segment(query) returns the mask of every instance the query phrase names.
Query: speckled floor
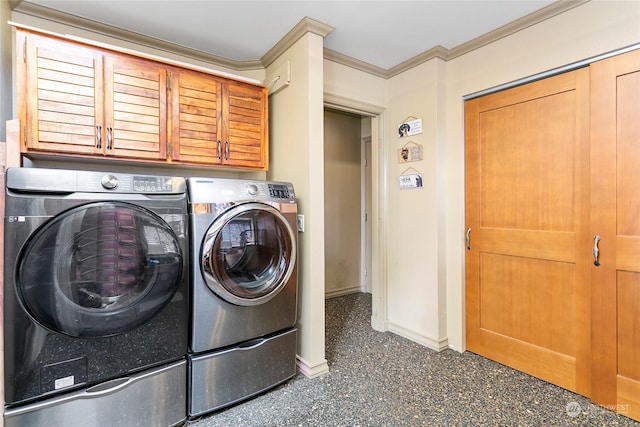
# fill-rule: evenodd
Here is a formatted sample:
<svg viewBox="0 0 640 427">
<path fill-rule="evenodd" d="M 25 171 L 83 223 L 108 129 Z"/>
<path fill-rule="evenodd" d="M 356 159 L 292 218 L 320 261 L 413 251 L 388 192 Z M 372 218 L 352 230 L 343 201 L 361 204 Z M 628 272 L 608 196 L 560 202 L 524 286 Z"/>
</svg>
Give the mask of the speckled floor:
<svg viewBox="0 0 640 427">
<path fill-rule="evenodd" d="M 343 426 L 347 427 L 366 426 L 561 426 L 567 425 L 596 426 L 640 426 L 632 420 L 589 403 L 588 399 L 471 353 L 460 354 L 451 350 L 436 352 L 391 333 L 374 331 L 370 326 L 371 296 L 367 294 L 354 294 L 327 300 L 326 355 L 331 370 L 327 375 L 312 380 L 299 375 L 283 385 L 245 402 L 189 423 L 189 427 Z"/>
</svg>

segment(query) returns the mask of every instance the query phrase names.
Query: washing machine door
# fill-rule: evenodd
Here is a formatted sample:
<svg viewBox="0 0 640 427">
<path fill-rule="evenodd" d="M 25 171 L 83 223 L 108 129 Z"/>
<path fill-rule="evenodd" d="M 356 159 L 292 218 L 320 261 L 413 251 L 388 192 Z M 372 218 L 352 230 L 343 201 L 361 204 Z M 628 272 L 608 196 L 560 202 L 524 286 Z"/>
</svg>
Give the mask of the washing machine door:
<svg viewBox="0 0 640 427">
<path fill-rule="evenodd" d="M 275 297 L 287 284 L 294 270 L 296 259 L 296 236 L 291 225 L 279 210 L 265 203 L 251 202 L 234 206 L 218 217 L 210 226 L 204 238 L 201 255 L 201 267 L 207 286 L 220 297 L 228 302 L 242 306 L 253 306 L 265 303 Z"/>
<path fill-rule="evenodd" d="M 34 232 L 20 253 L 16 270 L 16 289 L 18 297 L 26 311 L 38 322 L 47 329 L 74 337 L 85 338 L 110 336 L 133 330 L 151 318 L 172 299 L 180 282 L 183 262 L 178 239 L 173 230 L 161 217 L 140 206 L 124 202 L 92 202 L 66 211 L 51 219 Z"/>
</svg>

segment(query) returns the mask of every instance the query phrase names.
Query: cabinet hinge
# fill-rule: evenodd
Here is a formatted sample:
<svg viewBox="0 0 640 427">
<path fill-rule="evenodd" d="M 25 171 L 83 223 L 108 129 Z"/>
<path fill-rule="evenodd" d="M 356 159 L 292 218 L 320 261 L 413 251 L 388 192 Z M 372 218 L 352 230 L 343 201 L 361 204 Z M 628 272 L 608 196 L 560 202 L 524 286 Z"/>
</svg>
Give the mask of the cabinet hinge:
<svg viewBox="0 0 640 427">
<path fill-rule="evenodd" d="M 23 62 L 26 63 L 27 61 L 27 42 L 26 37 L 23 44 Z"/>
<path fill-rule="evenodd" d="M 167 74 L 166 83 L 166 87 L 168 91 L 171 91 L 172 89 L 172 75 L 169 71 Z"/>
<path fill-rule="evenodd" d="M 27 127 L 25 124 L 23 127 L 23 141 L 25 148 L 27 145 Z"/>
</svg>

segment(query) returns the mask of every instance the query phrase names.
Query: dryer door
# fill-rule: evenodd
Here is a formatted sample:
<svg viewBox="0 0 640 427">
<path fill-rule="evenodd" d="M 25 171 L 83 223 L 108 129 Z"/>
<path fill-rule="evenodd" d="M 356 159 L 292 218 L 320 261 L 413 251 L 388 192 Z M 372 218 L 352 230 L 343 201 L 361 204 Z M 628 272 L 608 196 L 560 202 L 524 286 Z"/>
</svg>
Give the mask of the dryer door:
<svg viewBox="0 0 640 427">
<path fill-rule="evenodd" d="M 209 228 L 203 241 L 201 257 L 201 268 L 208 287 L 219 296 L 230 303 L 242 306 L 253 306 L 265 303 L 277 295 L 287 283 L 294 270 L 296 259 L 296 235 L 288 221 L 278 209 L 263 203 L 252 202 L 234 206 L 216 219 Z"/>
<path fill-rule="evenodd" d="M 47 329 L 79 338 L 111 336 L 134 329 L 150 319 L 172 299 L 180 282 L 183 262 L 178 239 L 173 230 L 162 218 L 140 206 L 122 202 L 93 202 L 66 211 L 50 220 L 34 232 L 21 251 L 16 271 L 16 290 L 21 303 L 32 317 Z"/>
</svg>

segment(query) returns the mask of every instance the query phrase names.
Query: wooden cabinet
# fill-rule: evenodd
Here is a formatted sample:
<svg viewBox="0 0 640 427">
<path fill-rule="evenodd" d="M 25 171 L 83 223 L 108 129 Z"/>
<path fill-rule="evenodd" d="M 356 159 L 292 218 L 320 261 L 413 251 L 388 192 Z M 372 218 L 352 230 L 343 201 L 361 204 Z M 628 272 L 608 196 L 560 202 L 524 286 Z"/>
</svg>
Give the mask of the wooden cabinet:
<svg viewBox="0 0 640 427">
<path fill-rule="evenodd" d="M 23 63 L 17 68 L 24 70 L 24 79 L 19 87 L 18 97 L 24 99 L 20 113 L 21 121 L 26 124 L 24 130 L 25 151 L 102 156 L 111 156 L 148 159 L 166 159 L 166 137 L 165 133 L 166 113 L 166 68 L 154 62 L 111 53 L 106 53 L 74 43 L 33 34 L 19 34 L 19 43 L 23 43 Z"/>
<path fill-rule="evenodd" d="M 83 44 L 73 41 L 18 29 L 17 34 L 17 52 L 22 52 L 17 61 L 19 118 L 23 124 L 21 149 L 24 154 L 47 154 L 141 160 L 264 170 L 268 168 L 267 92 L 265 87 L 160 62 Z"/>
<path fill-rule="evenodd" d="M 187 162 L 240 167 L 266 168 L 267 164 L 266 142 L 268 138 L 267 129 L 267 95 L 266 88 L 233 81 L 193 71 L 174 70 L 171 77 L 171 92 L 172 98 L 171 111 L 171 154 L 173 160 Z"/>
</svg>

